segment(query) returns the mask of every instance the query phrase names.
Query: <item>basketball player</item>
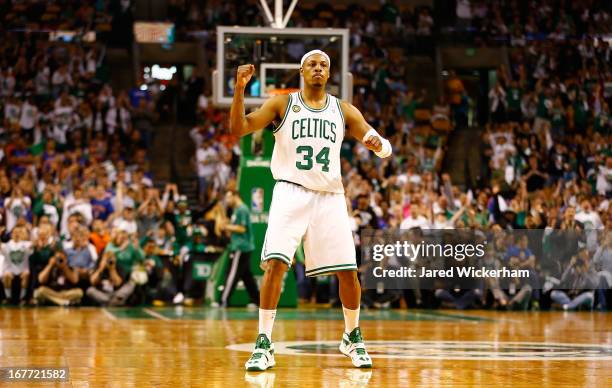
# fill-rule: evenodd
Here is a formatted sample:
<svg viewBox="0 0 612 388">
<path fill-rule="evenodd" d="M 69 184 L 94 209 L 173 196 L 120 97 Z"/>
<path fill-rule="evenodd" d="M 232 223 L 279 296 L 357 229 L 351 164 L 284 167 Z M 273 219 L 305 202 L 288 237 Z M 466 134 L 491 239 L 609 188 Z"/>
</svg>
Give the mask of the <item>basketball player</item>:
<svg viewBox="0 0 612 388">
<path fill-rule="evenodd" d="M 350 227 L 340 169 L 340 149 L 345 135 L 351 135 L 382 158 L 390 156 L 392 151 L 390 143 L 369 126 L 359 111 L 351 104 L 326 93 L 326 84 L 330 76 L 330 57 L 322 51 L 313 49 L 302 57 L 300 73 L 304 80 L 304 89 L 295 93 L 271 97 L 256 111 L 245 116 L 244 90 L 255 71 L 254 65 L 241 65 L 237 71 L 235 90 L 230 115 L 230 129 L 233 134 L 243 136 L 266 127 L 275 120 L 279 123 L 274 130 L 275 144 L 272 157 L 271 170 L 276 180 L 261 259 L 265 272 L 260 293 L 259 332 L 253 354 L 244 366 L 251 371 L 263 371 L 275 365 L 273 345 L 270 340 L 284 273 L 288 270 L 297 247 L 303 239 L 306 259 L 306 276 L 337 274 L 339 282 L 339 292 L 344 314 L 345 329 L 339 349 L 345 355 L 350 357 L 354 366 L 368 368 L 372 367 L 372 361 L 365 348 L 359 326 L 360 286 L 358 281 L 355 248 Z"/>
</svg>

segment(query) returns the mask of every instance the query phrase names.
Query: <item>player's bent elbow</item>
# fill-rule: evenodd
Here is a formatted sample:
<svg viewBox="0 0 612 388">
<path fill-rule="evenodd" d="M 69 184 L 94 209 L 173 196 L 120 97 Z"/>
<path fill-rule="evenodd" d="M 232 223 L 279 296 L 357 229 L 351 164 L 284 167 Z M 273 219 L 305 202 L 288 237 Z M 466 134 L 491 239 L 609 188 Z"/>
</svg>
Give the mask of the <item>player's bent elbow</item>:
<svg viewBox="0 0 612 388">
<path fill-rule="evenodd" d="M 258 130 L 260 128 L 255 127 L 254 123 L 247 118 L 241 122 L 243 123 L 234 124 L 230 124 L 230 133 L 235 136 L 242 137 L 252 133 Z"/>
<path fill-rule="evenodd" d="M 240 137 L 244 136 L 249 133 L 249 132 L 247 128 L 244 124 L 242 125 L 230 125 L 229 131 L 231 135 L 232 135 Z"/>
</svg>

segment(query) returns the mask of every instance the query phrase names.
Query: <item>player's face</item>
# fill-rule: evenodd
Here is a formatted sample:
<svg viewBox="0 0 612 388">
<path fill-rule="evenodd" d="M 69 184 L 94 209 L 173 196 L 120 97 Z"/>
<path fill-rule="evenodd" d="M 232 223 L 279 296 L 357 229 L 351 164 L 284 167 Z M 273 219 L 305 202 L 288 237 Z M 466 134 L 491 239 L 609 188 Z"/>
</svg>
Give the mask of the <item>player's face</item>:
<svg viewBox="0 0 612 388">
<path fill-rule="evenodd" d="M 330 65 L 326 58 L 320 54 L 313 54 L 306 59 L 301 69 L 301 73 L 304 78 L 304 84 L 317 87 L 322 87 L 326 84 L 330 74 Z"/>
</svg>

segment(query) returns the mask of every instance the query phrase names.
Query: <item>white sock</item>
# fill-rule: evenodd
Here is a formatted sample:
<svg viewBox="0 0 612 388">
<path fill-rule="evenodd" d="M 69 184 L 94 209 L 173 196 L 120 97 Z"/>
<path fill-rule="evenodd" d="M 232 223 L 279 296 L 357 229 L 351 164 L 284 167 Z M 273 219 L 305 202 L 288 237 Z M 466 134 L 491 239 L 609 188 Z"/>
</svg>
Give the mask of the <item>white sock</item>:
<svg viewBox="0 0 612 388">
<path fill-rule="evenodd" d="M 27 290 L 25 287 L 21 287 L 20 294 L 20 300 L 23 300 L 25 297 Z"/>
<path fill-rule="evenodd" d="M 262 333 L 266 335 L 271 342 L 272 338 L 271 336 L 275 317 L 276 313 L 276 309 L 272 310 L 266 310 L 259 308 L 259 333 Z"/>
<path fill-rule="evenodd" d="M 360 310 L 359 306 L 356 310 L 348 309 L 343 306 L 343 310 L 345 325 L 345 333 L 350 334 L 355 328 L 359 326 L 359 314 Z"/>
<path fill-rule="evenodd" d="M 12 292 L 12 288 L 9 286 L 10 287 L 5 287 L 4 290 L 5 290 L 5 294 L 6 298 L 10 300 L 12 295 L 11 296 Z"/>
</svg>

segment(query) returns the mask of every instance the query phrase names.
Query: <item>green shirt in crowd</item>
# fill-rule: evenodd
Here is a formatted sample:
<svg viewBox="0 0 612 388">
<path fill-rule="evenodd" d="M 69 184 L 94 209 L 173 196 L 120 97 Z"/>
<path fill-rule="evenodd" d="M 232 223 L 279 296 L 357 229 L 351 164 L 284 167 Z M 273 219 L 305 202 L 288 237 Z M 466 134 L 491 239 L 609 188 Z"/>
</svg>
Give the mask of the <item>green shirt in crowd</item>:
<svg viewBox="0 0 612 388">
<path fill-rule="evenodd" d="M 551 103 L 550 99 L 543 93 L 539 93 L 541 94 L 538 97 L 538 102 L 536 116 L 540 118 L 548 119 L 549 117 L 549 111 L 547 106 L 547 102 Z"/>
<path fill-rule="evenodd" d="M 387 3 L 382 6 L 381 11 L 382 18 L 385 23 L 395 24 L 396 20 L 399 15 L 399 10 L 394 4 L 390 3 Z"/>
<path fill-rule="evenodd" d="M 410 121 L 414 121 L 414 117 L 415 111 L 417 108 L 417 104 L 416 100 L 413 100 L 408 103 L 404 102 L 402 105 L 402 114 L 406 120 Z"/>
<path fill-rule="evenodd" d="M 574 104 L 574 120 L 575 126 L 581 129 L 585 128 L 587 124 L 588 118 L 588 111 L 585 105 L 582 101 L 579 101 Z"/>
<path fill-rule="evenodd" d="M 560 129 L 564 129 L 565 127 L 565 113 L 562 108 L 555 107 L 552 110 L 551 124 L 553 128 Z"/>
<path fill-rule="evenodd" d="M 594 129 L 598 132 L 604 134 L 606 133 L 608 128 L 609 128 L 609 124 L 610 118 L 608 112 L 603 111 L 595 118 L 594 123 Z"/>
<path fill-rule="evenodd" d="M 55 247 L 51 245 L 46 245 L 40 248 L 36 248 L 32 254 L 29 259 L 31 267 L 41 271 L 48 263 L 50 259 L 55 253 Z"/>
<path fill-rule="evenodd" d="M 53 225 L 57 225 L 60 219 L 60 210 L 57 201 L 54 200 L 50 203 L 45 203 L 42 199 L 42 195 L 38 195 L 34 201 L 32 209 L 32 213 L 38 217 L 44 216 L 45 215 L 49 216 L 50 221 Z"/>
<path fill-rule="evenodd" d="M 175 243 L 173 248 L 175 257 L 182 254 L 193 253 L 205 253 L 206 245 L 202 242 L 196 242 L 192 236 L 191 239 L 186 242 L 182 244 Z"/>
<path fill-rule="evenodd" d="M 135 247 L 130 243 L 123 249 L 122 249 L 111 242 L 105 248 L 104 252 L 113 252 L 115 257 L 117 266 L 121 274 L 127 274 L 131 272 L 134 265 L 143 261 L 144 257 L 143 252 L 139 249 Z"/>
<path fill-rule="evenodd" d="M 510 88 L 508 91 L 507 95 L 507 99 L 508 109 L 511 111 L 520 111 L 521 109 L 521 104 L 522 94 L 521 89 L 517 88 Z"/>
<path fill-rule="evenodd" d="M 155 263 L 155 267 L 158 268 L 163 268 L 163 262 L 160 256 L 155 254 L 148 255 L 148 256 L 143 254 L 143 259 L 146 260 L 151 260 Z"/>
<path fill-rule="evenodd" d="M 250 252 L 254 250 L 254 243 L 249 211 L 245 204 L 242 204 L 234 210 L 231 219 L 231 223 L 235 225 L 240 225 L 244 226 L 246 230 L 245 233 L 232 233 L 229 246 L 230 250 L 234 251 L 238 250 L 244 252 Z"/>
<path fill-rule="evenodd" d="M 175 234 L 177 243 L 181 244 L 185 244 L 189 239 L 188 228 L 192 222 L 192 217 L 191 212 L 192 211 L 188 210 L 183 213 L 177 211 L 175 214 L 175 220 L 174 224 L 175 228 Z"/>
</svg>

